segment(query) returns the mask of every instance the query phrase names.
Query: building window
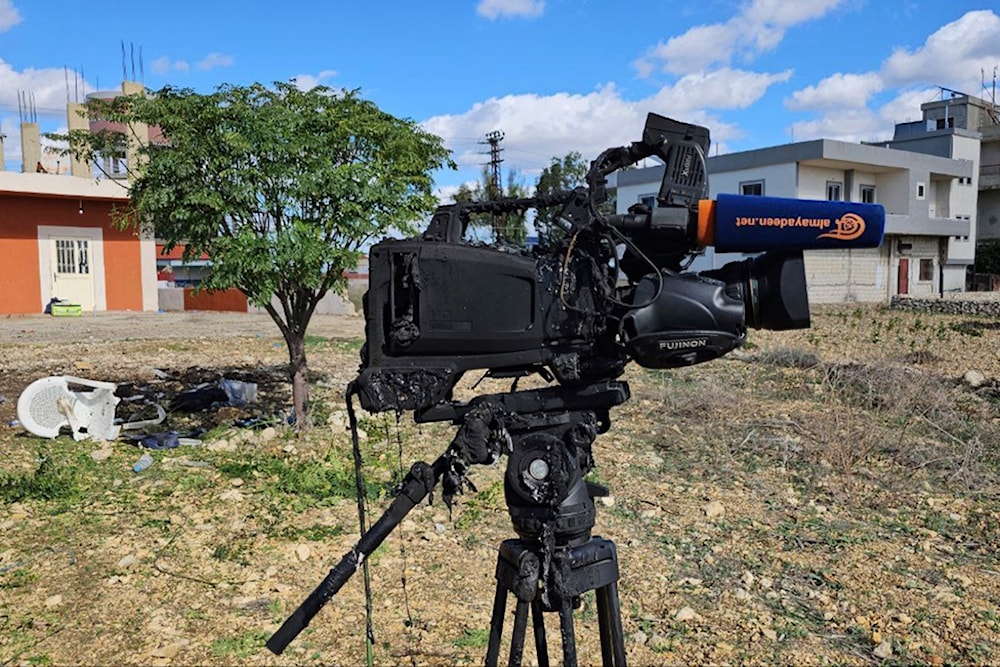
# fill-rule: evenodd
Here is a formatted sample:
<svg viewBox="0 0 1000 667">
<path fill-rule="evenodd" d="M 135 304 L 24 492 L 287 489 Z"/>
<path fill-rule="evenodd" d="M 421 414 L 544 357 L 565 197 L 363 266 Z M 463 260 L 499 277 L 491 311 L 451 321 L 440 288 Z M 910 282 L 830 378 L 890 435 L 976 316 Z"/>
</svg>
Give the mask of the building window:
<svg viewBox="0 0 1000 667">
<path fill-rule="evenodd" d="M 71 239 L 56 239 L 56 270 L 58 274 L 90 275 L 90 264 L 89 241 L 82 239 L 75 240 Z"/>
<path fill-rule="evenodd" d="M 916 196 L 918 200 L 924 200 L 926 193 L 926 188 L 924 183 L 917 183 L 916 190 Z"/>
<path fill-rule="evenodd" d="M 637 198 L 639 203 L 652 209 L 656 207 L 656 196 L 652 194 L 647 195 L 642 195 Z"/>
<path fill-rule="evenodd" d="M 758 180 L 756 181 L 740 182 L 740 191 L 741 195 L 764 196 L 764 180 Z"/>
<path fill-rule="evenodd" d="M 876 203 L 875 192 L 875 186 L 871 185 L 861 185 L 860 188 L 861 201 L 864 203 Z"/>
<path fill-rule="evenodd" d="M 840 182 L 827 181 L 826 186 L 826 199 L 832 201 L 842 201 L 842 192 L 843 184 Z"/>
<path fill-rule="evenodd" d="M 919 264 L 919 280 L 924 281 L 929 281 L 933 280 L 933 259 L 920 259 Z"/>
</svg>

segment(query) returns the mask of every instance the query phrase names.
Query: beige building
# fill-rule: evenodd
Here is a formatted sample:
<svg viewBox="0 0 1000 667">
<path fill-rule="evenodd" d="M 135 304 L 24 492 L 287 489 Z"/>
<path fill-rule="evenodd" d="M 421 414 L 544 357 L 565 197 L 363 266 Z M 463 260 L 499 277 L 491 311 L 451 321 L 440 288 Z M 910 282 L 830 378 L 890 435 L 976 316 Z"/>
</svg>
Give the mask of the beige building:
<svg viewBox="0 0 1000 667">
<path fill-rule="evenodd" d="M 975 253 L 980 149 L 980 133 L 959 127 L 928 128 L 923 121 L 919 131 L 907 124 L 898 127 L 895 140 L 877 145 L 859 144 L 821 139 L 711 157 L 707 160 L 711 197 L 724 193 L 824 200 L 843 200 L 883 204 L 886 212 L 885 240 L 880 248 L 806 251 L 804 255 L 811 303 L 886 302 L 895 295 L 928 296 L 964 291 Z M 656 196 L 662 175 L 662 166 L 619 173 L 618 178 L 618 207 L 623 213 L 631 204 Z M 695 271 L 714 268 L 741 256 L 718 254 L 709 249 L 691 265 Z"/>
</svg>

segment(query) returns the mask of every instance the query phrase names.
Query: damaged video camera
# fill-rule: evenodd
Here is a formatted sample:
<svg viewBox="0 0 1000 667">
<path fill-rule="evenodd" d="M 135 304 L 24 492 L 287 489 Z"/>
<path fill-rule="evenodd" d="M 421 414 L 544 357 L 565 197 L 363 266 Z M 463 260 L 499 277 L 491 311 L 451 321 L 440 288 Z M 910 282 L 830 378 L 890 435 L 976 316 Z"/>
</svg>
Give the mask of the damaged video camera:
<svg viewBox="0 0 1000 667">
<path fill-rule="evenodd" d="M 357 387 L 362 405 L 368 411 L 420 411 L 450 400 L 454 386 L 466 371 L 485 368 L 488 376 L 514 378 L 536 372 L 567 387 L 619 377 L 630 358 L 648 368 L 670 368 L 711 361 L 744 343 L 748 327 L 778 330 L 809 327 L 810 318 L 801 250 L 771 252 L 700 274 L 681 271 L 701 249 L 698 238 L 705 238 L 706 220 L 700 206 L 709 197 L 705 158 L 710 144 L 708 129 L 649 113 L 641 141 L 604 151 L 591 165 L 584 187 L 550 196 L 440 206 L 421 237 L 379 242 L 370 252 L 370 284 L 365 298 L 366 340 Z M 528 210 L 541 207 L 558 207 L 555 219 L 565 233 L 552 247 L 521 248 L 502 244 L 488 245 L 464 240 L 471 214 Z M 655 208 L 635 205 L 624 215 L 600 214 L 609 174 L 653 155 L 663 161 L 665 169 Z"/>
</svg>

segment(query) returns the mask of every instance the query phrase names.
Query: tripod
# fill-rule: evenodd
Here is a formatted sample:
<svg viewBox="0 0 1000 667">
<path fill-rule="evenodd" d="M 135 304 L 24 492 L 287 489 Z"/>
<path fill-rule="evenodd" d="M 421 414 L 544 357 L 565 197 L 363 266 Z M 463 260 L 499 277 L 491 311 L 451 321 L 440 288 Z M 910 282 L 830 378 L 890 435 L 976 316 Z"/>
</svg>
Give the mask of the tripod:
<svg viewBox="0 0 1000 667">
<path fill-rule="evenodd" d="M 529 607 L 532 615 L 536 653 L 540 666 L 549 665 L 543 613 L 558 612 L 564 666 L 577 665 L 573 609 L 579 606 L 582 593 L 595 590 L 602 656 L 604 667 L 626 667 L 617 583 L 619 572 L 615 544 L 592 534 L 596 513 L 593 497 L 606 495 L 608 490 L 583 478 L 594 466 L 591 446 L 597 435 L 610 427 L 609 408 L 627 401 L 630 392 L 625 382 L 607 381 L 576 388 L 557 387 L 480 396 L 468 402 L 437 405 L 414 415 L 417 422 L 449 421 L 461 427 L 447 450 L 431 464 L 414 463 L 387 510 L 268 641 L 267 647 L 279 655 L 411 510 L 442 481 L 445 502 L 461 491 L 469 465 L 494 462 L 502 452 L 508 455 L 504 482 L 505 500 L 517 537 L 500 544 L 486 666 L 497 665 L 508 596 L 512 592 L 517 599 L 508 665 L 521 665 Z"/>
</svg>

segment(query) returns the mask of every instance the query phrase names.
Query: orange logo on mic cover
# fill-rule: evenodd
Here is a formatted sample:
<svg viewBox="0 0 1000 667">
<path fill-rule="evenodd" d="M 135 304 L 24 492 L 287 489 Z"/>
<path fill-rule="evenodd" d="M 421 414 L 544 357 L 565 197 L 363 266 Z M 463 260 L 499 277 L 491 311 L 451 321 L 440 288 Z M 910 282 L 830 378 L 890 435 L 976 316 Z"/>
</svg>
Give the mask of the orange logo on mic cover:
<svg viewBox="0 0 1000 667">
<path fill-rule="evenodd" d="M 835 221 L 836 229 L 820 235 L 816 238 L 830 238 L 838 240 L 847 241 L 853 240 L 858 238 L 864 233 L 866 226 L 864 219 L 859 215 L 852 213 L 847 213 Z"/>
</svg>

